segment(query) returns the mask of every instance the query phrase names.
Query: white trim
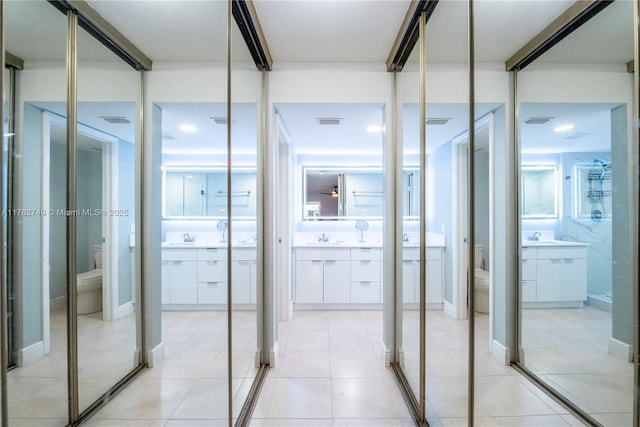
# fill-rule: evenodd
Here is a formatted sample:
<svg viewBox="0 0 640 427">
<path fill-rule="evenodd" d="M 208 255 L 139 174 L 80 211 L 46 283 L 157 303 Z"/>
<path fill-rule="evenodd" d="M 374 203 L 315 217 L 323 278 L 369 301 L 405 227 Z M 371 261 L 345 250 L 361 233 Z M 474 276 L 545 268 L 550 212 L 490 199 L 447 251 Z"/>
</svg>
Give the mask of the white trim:
<svg viewBox="0 0 640 427">
<path fill-rule="evenodd" d="M 495 204 L 495 193 L 494 189 L 495 181 L 495 114 L 492 110 L 487 116 L 489 133 L 489 252 L 488 250 L 489 264 L 489 342 L 494 343 L 495 303 L 495 288 L 494 283 L 495 261 Z"/>
<path fill-rule="evenodd" d="M 254 356 L 254 366 L 256 369 L 261 367 L 261 351 L 260 349 L 256 349 Z"/>
<path fill-rule="evenodd" d="M 50 311 L 63 310 L 66 312 L 67 297 L 66 295 L 51 300 L 50 299 L 49 306 Z M 45 351 L 46 354 L 49 351 Z M 46 344 L 45 347 L 46 349 Z"/>
<path fill-rule="evenodd" d="M 633 346 L 612 337 L 609 337 L 608 350 L 609 354 L 611 354 L 628 362 L 633 362 Z"/>
<path fill-rule="evenodd" d="M 389 367 L 391 366 L 391 362 L 392 350 L 386 346 L 384 342 L 381 343 L 382 346 L 384 358 L 384 365 L 385 367 Z"/>
<path fill-rule="evenodd" d="M 491 354 L 502 363 L 505 365 L 510 365 L 510 349 L 499 342 L 495 340 L 491 340 Z"/>
<path fill-rule="evenodd" d="M 124 317 L 134 312 L 135 311 L 135 307 L 133 303 L 134 302 L 128 302 L 118 307 L 117 315 L 117 319 L 123 318 Z"/>
<path fill-rule="evenodd" d="M 270 368 L 273 368 L 277 366 L 277 361 L 279 352 L 279 348 L 277 340 L 274 344 L 273 348 L 269 351 L 269 359 L 268 357 Z"/>
<path fill-rule="evenodd" d="M 455 195 L 452 199 L 452 210 L 454 217 L 452 235 L 452 296 L 453 318 L 461 320 L 467 318 L 467 202 L 467 169 L 468 147 L 468 132 L 464 132 L 467 136 L 463 136 L 454 140 L 452 148 L 453 154 L 452 183 Z"/>
<path fill-rule="evenodd" d="M 49 215 L 43 215 L 41 221 L 41 245 L 40 249 L 41 267 L 41 275 L 42 325 L 43 352 L 46 354 L 50 352 L 50 270 L 50 224 Z M 62 121 L 62 118 L 45 111 L 42 115 L 42 134 L 41 147 L 42 151 L 41 166 L 41 179 L 42 183 L 41 188 L 41 204 L 42 208 L 45 212 L 49 212 L 50 208 L 50 163 L 51 127 L 53 123 L 66 129 L 66 121 Z"/>
<path fill-rule="evenodd" d="M 165 359 L 165 347 L 163 342 L 160 343 L 148 351 L 147 357 L 148 361 L 148 367 L 152 368 L 158 363 Z M 139 359 L 135 359 L 136 362 Z"/>
<path fill-rule="evenodd" d="M 19 367 L 25 366 L 34 362 L 41 358 L 45 355 L 45 346 L 43 341 L 39 341 L 35 343 L 21 349 L 17 353 L 17 363 Z"/>
<path fill-rule="evenodd" d="M 446 301 L 444 301 L 443 304 L 443 311 L 449 316 L 453 318 L 455 318 L 455 314 L 456 314 L 454 306 L 450 303 Z"/>
</svg>

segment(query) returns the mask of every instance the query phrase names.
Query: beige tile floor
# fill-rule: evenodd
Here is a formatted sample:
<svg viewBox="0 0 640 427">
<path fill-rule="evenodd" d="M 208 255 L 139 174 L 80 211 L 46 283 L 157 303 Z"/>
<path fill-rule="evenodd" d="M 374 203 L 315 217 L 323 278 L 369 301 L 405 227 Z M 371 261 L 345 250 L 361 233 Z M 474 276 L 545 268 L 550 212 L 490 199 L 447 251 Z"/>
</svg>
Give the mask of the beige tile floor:
<svg viewBox="0 0 640 427">
<path fill-rule="evenodd" d="M 54 425 L 58 426 L 67 424 L 67 350 L 66 315 L 63 310 L 52 312 L 50 318 L 51 352 L 33 363 L 10 370 L 7 375 L 8 414 L 11 426 L 17 425 L 28 426 Z M 80 410 L 84 409 L 104 393 L 121 378 L 133 369 L 136 344 L 135 315 L 132 314 L 113 322 L 101 321 L 102 313 L 78 316 L 78 372 L 79 404 Z"/>
<path fill-rule="evenodd" d="M 374 311 L 349 311 L 327 312 L 297 311 L 292 320 L 279 325 L 280 353 L 277 366 L 270 371 L 253 415 L 252 426 L 396 426 L 413 425 L 391 372 L 382 362 L 382 313 Z M 226 425 L 227 401 L 226 312 L 163 312 L 163 338 L 166 348 L 166 359 L 153 368 L 146 371 L 86 423 L 90 426 L 207 426 Z M 478 314 L 476 336 L 476 426 L 568 426 L 581 424 L 564 409 L 511 368 L 501 365 L 488 351 L 488 316 Z M 466 321 L 457 321 L 438 311 L 429 311 L 427 338 L 427 412 L 432 426 L 466 425 Z M 14 369 L 10 374 L 11 425 L 59 426 L 66 420 L 66 358 L 64 336 L 59 334 L 52 356 L 33 366 L 31 375 Z M 578 327 L 604 331 L 602 314 L 588 308 L 570 313 L 576 317 L 563 329 L 553 315 L 567 317 L 566 313 L 537 311 L 532 318 L 527 310 L 524 319 L 537 327 L 525 330 L 525 341 L 531 348 L 526 353 L 528 366 L 552 377 L 561 377 L 572 364 L 560 365 L 542 357 L 536 364 L 535 349 L 541 350 L 546 337 L 535 333 L 545 331 L 543 313 L 555 327 L 554 334 L 566 333 L 582 339 L 592 335 L 576 331 Z M 254 378 L 255 312 L 237 312 L 234 316 L 233 408 L 236 415 Z M 418 381 L 416 374 L 417 312 L 406 312 L 404 321 L 406 331 L 404 341 L 407 377 L 414 383 Z M 628 366 L 614 361 L 611 367 L 598 366 L 588 374 L 619 374 L 609 382 L 618 385 Z M 603 424 L 616 427 L 630 425 L 626 413 L 612 411 L 599 414 Z M 96 347 L 103 351 L 112 346 L 105 344 L 106 334 L 88 323 L 85 338 L 100 337 Z M 603 344 L 595 343 L 593 357 L 583 354 L 583 363 L 609 359 L 602 354 Z M 94 368 L 93 379 L 98 390 L 110 370 Z M 562 357 L 557 360 L 566 361 L 577 348 L 566 345 L 555 349 Z M 124 342 L 127 328 L 123 326 L 111 339 L 113 345 Z M 65 331 L 63 316 L 52 323 L 52 330 Z M 581 379 L 582 390 L 588 390 L 598 379 Z M 563 344 L 561 337 L 553 335 L 548 344 Z M 583 318 L 600 319 L 590 326 L 583 322 Z M 576 395 L 586 400 L 589 394 L 575 391 Z"/>
<path fill-rule="evenodd" d="M 525 355 L 525 366 L 577 404 L 603 425 L 614 426 L 632 426 L 633 364 L 608 353 L 608 342 L 611 335 L 611 313 L 588 306 L 581 309 L 532 309 L 523 311 L 523 347 Z"/>
</svg>

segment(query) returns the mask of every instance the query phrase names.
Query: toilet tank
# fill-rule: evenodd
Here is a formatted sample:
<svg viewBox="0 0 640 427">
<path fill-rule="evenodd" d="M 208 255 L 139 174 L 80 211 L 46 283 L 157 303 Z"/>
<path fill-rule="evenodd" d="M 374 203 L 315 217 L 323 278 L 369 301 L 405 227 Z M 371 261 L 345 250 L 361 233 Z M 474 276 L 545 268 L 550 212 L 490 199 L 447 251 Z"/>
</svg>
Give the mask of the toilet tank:
<svg viewBox="0 0 640 427">
<path fill-rule="evenodd" d="M 94 245 L 93 247 L 95 268 L 98 269 L 102 269 L 102 250 L 101 245 Z"/>
<path fill-rule="evenodd" d="M 482 268 L 483 262 L 483 247 L 480 243 L 475 245 L 475 249 L 474 258 L 475 256 L 474 263 L 474 268 Z"/>
</svg>

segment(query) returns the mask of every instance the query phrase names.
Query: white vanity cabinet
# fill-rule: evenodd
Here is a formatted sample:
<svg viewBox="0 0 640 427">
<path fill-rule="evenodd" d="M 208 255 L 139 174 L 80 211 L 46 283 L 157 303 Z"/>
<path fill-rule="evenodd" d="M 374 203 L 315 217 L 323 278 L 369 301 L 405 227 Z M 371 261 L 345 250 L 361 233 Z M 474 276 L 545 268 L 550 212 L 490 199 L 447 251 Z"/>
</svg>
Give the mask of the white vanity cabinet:
<svg viewBox="0 0 640 427">
<path fill-rule="evenodd" d="M 198 279 L 196 266 L 197 262 L 197 251 L 194 249 L 163 249 L 161 252 L 161 277 L 162 285 L 161 300 L 162 304 L 196 304 L 198 301 Z"/>
<path fill-rule="evenodd" d="M 580 307 L 587 298 L 587 246 L 566 245 L 566 246 L 556 245 L 550 246 L 541 245 L 537 246 L 523 247 L 522 254 L 522 299 L 524 307 Z"/>
<path fill-rule="evenodd" d="M 232 264 L 232 302 L 235 304 L 243 304 L 256 303 L 257 285 L 256 251 L 255 248 L 244 248 L 240 249 L 233 249 Z"/>
<path fill-rule="evenodd" d="M 350 303 L 350 249 L 346 248 L 297 248 L 295 252 L 296 257 L 295 272 L 295 303 Z"/>
<path fill-rule="evenodd" d="M 432 309 L 442 309 L 444 290 L 444 263 L 443 248 L 439 247 L 426 247 L 426 298 L 427 308 Z M 420 251 L 418 247 L 405 247 L 403 250 L 403 302 L 407 304 L 415 304 L 419 303 L 420 291 Z"/>
<path fill-rule="evenodd" d="M 227 275 L 226 248 L 201 248 L 197 250 L 198 256 L 197 271 L 198 285 L 197 304 L 226 304 L 227 300 Z"/>
<path fill-rule="evenodd" d="M 351 298 L 350 303 L 381 303 L 381 279 L 382 275 L 381 254 L 381 249 L 377 248 L 372 248 L 362 247 L 360 248 L 351 248 L 350 253 L 351 258 L 350 267 L 351 282 L 350 286 Z"/>
</svg>

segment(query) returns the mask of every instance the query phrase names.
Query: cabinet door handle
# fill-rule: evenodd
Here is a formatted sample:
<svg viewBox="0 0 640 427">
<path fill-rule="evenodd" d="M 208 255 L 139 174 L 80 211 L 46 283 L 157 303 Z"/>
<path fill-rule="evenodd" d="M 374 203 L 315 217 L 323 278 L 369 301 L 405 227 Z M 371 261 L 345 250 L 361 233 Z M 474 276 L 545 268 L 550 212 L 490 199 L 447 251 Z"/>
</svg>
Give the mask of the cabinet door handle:
<svg viewBox="0 0 640 427">
<path fill-rule="evenodd" d="M 312 260 L 311 262 L 315 264 L 323 262 L 320 260 Z"/>
<path fill-rule="evenodd" d="M 361 260 L 360 262 L 361 264 L 365 264 L 366 265 L 371 264 L 371 260 Z"/>
<path fill-rule="evenodd" d="M 250 262 L 247 260 L 238 260 L 238 263 L 242 265 L 246 265 Z"/>
<path fill-rule="evenodd" d="M 161 263 L 165 265 L 169 264 L 169 261 L 165 260 L 162 260 Z"/>
<path fill-rule="evenodd" d="M 325 260 L 325 263 L 331 264 L 335 264 L 336 260 Z"/>
<path fill-rule="evenodd" d="M 206 251 L 211 253 L 215 253 L 217 252 L 217 248 L 206 248 Z"/>
<path fill-rule="evenodd" d="M 217 287 L 217 286 L 219 282 L 206 282 L 207 286 L 212 287 Z"/>
<path fill-rule="evenodd" d="M 182 264 L 182 261 L 180 260 L 175 260 L 171 262 L 174 264 Z"/>
<path fill-rule="evenodd" d="M 552 260 L 551 258 L 551 261 L 553 264 L 557 264 L 562 262 L 562 259 L 557 258 L 553 258 Z"/>
<path fill-rule="evenodd" d="M 207 264 L 212 265 L 217 265 L 217 261 L 208 260 L 207 263 Z"/>
<path fill-rule="evenodd" d="M 574 261 L 574 259 L 572 258 L 565 258 L 563 259 L 565 263 L 573 263 Z"/>
<path fill-rule="evenodd" d="M 403 260 L 403 263 L 408 265 L 412 265 L 414 261 L 412 260 Z"/>
<path fill-rule="evenodd" d="M 369 286 L 371 285 L 371 281 L 362 281 L 360 282 L 361 286 Z"/>
</svg>

